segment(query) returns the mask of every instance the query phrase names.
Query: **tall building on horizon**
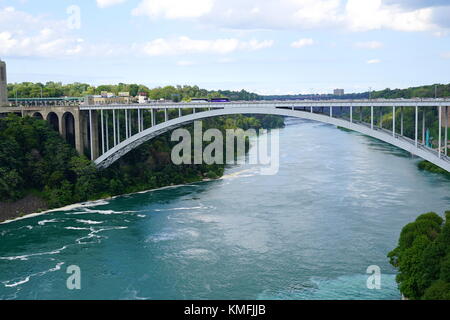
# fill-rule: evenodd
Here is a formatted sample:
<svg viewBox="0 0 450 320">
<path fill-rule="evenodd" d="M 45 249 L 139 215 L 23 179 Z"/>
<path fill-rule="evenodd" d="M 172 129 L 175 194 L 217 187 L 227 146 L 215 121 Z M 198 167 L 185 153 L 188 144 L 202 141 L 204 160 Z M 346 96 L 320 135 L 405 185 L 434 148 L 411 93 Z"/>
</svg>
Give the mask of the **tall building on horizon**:
<svg viewBox="0 0 450 320">
<path fill-rule="evenodd" d="M 7 80 L 6 63 L 0 59 L 0 106 L 6 105 L 8 104 L 7 87 Z"/>
<path fill-rule="evenodd" d="M 345 94 L 345 90 L 343 89 L 335 89 L 334 91 L 334 95 L 337 96 L 343 96 Z"/>
</svg>

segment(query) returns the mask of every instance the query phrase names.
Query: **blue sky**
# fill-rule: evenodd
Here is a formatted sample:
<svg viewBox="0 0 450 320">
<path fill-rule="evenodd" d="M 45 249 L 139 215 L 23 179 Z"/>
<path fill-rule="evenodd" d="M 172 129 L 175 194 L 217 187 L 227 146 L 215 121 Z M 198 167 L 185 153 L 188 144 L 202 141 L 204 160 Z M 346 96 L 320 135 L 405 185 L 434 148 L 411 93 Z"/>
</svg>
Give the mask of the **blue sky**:
<svg viewBox="0 0 450 320">
<path fill-rule="evenodd" d="M 8 63 L 8 82 L 36 81 L 86 82 L 92 84 L 141 83 L 151 87 L 166 85 L 196 85 L 209 89 L 247 90 L 264 94 L 309 93 L 329 93 L 335 88 L 343 88 L 348 92 L 361 92 L 369 89 L 400 88 L 418 85 L 450 82 L 450 0 L 208 0 L 0 0 L 0 58 Z"/>
</svg>

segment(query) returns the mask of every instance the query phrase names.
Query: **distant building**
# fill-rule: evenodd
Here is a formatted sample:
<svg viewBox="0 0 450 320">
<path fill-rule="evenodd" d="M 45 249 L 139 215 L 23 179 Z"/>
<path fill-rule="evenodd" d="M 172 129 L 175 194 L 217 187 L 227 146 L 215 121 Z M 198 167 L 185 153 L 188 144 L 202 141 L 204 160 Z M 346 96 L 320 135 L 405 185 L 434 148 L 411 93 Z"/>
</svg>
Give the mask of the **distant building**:
<svg viewBox="0 0 450 320">
<path fill-rule="evenodd" d="M 102 95 L 95 95 L 87 96 L 85 99 L 85 104 L 90 105 L 99 105 L 120 104 L 130 104 L 132 101 L 131 97 L 116 96 L 112 95 L 112 96 L 108 93 L 103 94 L 102 92 Z"/>
<path fill-rule="evenodd" d="M 148 102 L 147 94 L 144 92 L 139 92 L 138 95 L 138 103 L 140 104 L 144 104 Z"/>
<path fill-rule="evenodd" d="M 8 104 L 7 87 L 7 80 L 6 63 L 1 60 L 0 61 L 0 106 L 6 105 Z"/>
<path fill-rule="evenodd" d="M 104 91 L 101 92 L 101 97 L 106 98 L 110 98 L 115 97 L 115 94 L 110 92 Z"/>
<path fill-rule="evenodd" d="M 345 93 L 344 89 L 335 89 L 334 91 L 334 95 L 337 96 L 343 96 Z"/>
</svg>

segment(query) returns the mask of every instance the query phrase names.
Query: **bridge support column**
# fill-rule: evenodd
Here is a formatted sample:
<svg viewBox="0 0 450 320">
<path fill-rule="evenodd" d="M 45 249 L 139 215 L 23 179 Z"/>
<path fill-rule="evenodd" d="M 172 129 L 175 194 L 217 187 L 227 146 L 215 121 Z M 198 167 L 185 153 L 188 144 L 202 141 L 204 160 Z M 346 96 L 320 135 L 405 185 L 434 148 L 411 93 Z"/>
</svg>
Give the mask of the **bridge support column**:
<svg viewBox="0 0 450 320">
<path fill-rule="evenodd" d="M 393 111 L 393 137 L 396 138 L 396 108 L 394 105 L 392 109 Z"/>
<path fill-rule="evenodd" d="M 83 125 L 84 121 L 82 115 L 80 111 L 77 111 L 73 114 L 74 118 L 74 123 L 75 145 L 77 152 L 81 155 L 85 154 L 84 153 L 84 144 L 83 129 Z"/>
<path fill-rule="evenodd" d="M 445 154 L 447 157 L 448 153 L 448 124 L 449 120 L 448 111 L 448 106 L 446 106 L 445 109 L 445 115 L 446 113 L 445 122 L 446 122 L 445 129 Z"/>
<path fill-rule="evenodd" d="M 109 113 L 110 112 L 106 111 L 105 118 L 106 128 L 105 126 L 106 134 L 106 150 L 108 151 L 110 149 L 109 146 Z"/>
<path fill-rule="evenodd" d="M 439 117 L 439 131 L 438 146 L 439 144 L 438 150 L 439 154 L 438 155 L 440 159 L 442 155 L 442 107 L 440 106 L 438 107 Z"/>
<path fill-rule="evenodd" d="M 422 144 L 425 145 L 426 135 L 426 111 L 424 108 L 423 112 L 422 127 Z"/>
<path fill-rule="evenodd" d="M 116 119 L 115 110 L 113 110 L 113 134 L 114 148 L 117 144 L 117 134 L 116 123 Z"/>
<path fill-rule="evenodd" d="M 128 129 L 128 110 L 125 109 L 125 139 L 128 139 L 129 130 Z"/>
<path fill-rule="evenodd" d="M 105 111 L 101 110 L 101 134 L 102 150 L 102 154 L 104 154 L 106 150 L 105 149 L 106 145 L 105 144 L 105 138 L 104 121 L 104 112 Z"/>
<path fill-rule="evenodd" d="M 401 120 L 401 126 L 400 135 L 403 136 L 404 132 L 404 107 L 401 107 L 401 117 L 400 122 Z"/>
<path fill-rule="evenodd" d="M 168 110 L 166 107 L 165 112 L 165 121 L 167 122 L 169 119 L 168 114 Z"/>
<path fill-rule="evenodd" d="M 353 108 L 354 107 L 350 106 L 350 122 L 353 123 Z"/>
<path fill-rule="evenodd" d="M 371 128 L 373 131 L 374 127 L 374 108 L 375 107 L 371 106 Z"/>
<path fill-rule="evenodd" d="M 89 125 L 90 139 L 91 159 L 92 161 L 96 160 L 99 156 L 99 151 L 98 122 L 98 115 L 96 111 L 90 110 L 89 111 Z"/>
<path fill-rule="evenodd" d="M 416 106 L 415 109 L 415 146 L 417 149 L 418 145 L 418 106 Z"/>
<path fill-rule="evenodd" d="M 60 135 L 66 140 L 66 126 L 65 122 L 63 118 L 64 118 L 64 113 L 60 113 L 62 114 L 57 114 L 58 118 L 58 122 L 59 130 Z"/>
<path fill-rule="evenodd" d="M 138 116 L 138 132 L 139 134 L 142 130 L 141 129 L 141 114 L 140 109 L 137 110 Z"/>
<path fill-rule="evenodd" d="M 120 122 L 120 115 L 118 112 L 117 119 L 117 144 L 120 144 L 121 142 L 121 135 L 120 131 L 121 133 Z"/>
<path fill-rule="evenodd" d="M 131 138 L 132 134 L 132 125 L 133 113 L 132 111 L 134 110 L 130 110 L 129 119 L 129 138 Z"/>
</svg>

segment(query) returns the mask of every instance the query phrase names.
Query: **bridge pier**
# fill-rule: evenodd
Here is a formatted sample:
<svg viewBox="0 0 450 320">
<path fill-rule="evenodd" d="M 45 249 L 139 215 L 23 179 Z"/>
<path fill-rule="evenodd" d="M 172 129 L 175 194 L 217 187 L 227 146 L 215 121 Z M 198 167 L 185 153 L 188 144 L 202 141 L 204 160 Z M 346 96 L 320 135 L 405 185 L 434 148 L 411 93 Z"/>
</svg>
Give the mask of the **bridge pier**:
<svg viewBox="0 0 450 320">
<path fill-rule="evenodd" d="M 92 161 L 96 160 L 99 156 L 99 137 L 98 116 L 98 112 L 94 110 L 89 110 L 89 133 L 90 153 L 91 159 Z"/>
<path fill-rule="evenodd" d="M 81 114 L 82 113 L 78 110 L 73 114 L 74 118 L 74 122 L 75 142 L 75 147 L 77 151 L 80 155 L 84 155 L 84 150 L 83 129 L 83 125 L 82 127 L 83 122 Z"/>
<path fill-rule="evenodd" d="M 393 121 L 393 137 L 396 138 L 396 107 L 394 106 L 392 107 Z"/>
</svg>

